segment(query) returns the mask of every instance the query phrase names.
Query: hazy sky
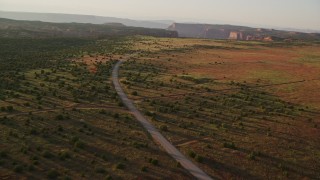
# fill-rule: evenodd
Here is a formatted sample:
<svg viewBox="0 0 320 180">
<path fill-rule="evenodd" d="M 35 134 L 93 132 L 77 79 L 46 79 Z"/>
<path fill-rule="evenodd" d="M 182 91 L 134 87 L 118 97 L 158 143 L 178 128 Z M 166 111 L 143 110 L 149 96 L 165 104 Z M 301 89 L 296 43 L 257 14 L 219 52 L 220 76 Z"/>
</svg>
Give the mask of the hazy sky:
<svg viewBox="0 0 320 180">
<path fill-rule="evenodd" d="M 320 0 L 0 0 L 0 10 L 13 11 L 42 12 L 70 13 L 77 14 L 83 14 L 107 16 L 128 18 L 141 19 L 167 19 L 179 21 L 199 21 L 211 23 L 228 23 L 254 25 L 271 26 L 287 27 L 320 30 Z"/>
</svg>

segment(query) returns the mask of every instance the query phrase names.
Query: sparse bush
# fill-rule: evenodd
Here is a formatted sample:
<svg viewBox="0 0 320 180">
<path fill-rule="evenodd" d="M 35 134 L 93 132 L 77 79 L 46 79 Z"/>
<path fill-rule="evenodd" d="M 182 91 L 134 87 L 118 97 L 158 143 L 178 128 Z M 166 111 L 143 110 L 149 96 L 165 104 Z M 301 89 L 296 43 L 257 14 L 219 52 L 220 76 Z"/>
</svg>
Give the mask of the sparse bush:
<svg viewBox="0 0 320 180">
<path fill-rule="evenodd" d="M 79 140 L 75 142 L 74 146 L 77 148 L 83 149 L 85 147 L 85 143 L 83 141 Z"/>
<path fill-rule="evenodd" d="M 97 167 L 95 170 L 96 173 L 104 174 L 108 172 L 102 167 Z"/>
<path fill-rule="evenodd" d="M 117 169 L 124 169 L 125 167 L 125 165 L 121 163 L 119 163 L 114 167 Z"/>
<path fill-rule="evenodd" d="M 132 143 L 135 148 L 147 147 L 148 145 L 144 143 L 136 142 L 134 142 Z"/>
<path fill-rule="evenodd" d="M 30 171 L 34 171 L 35 169 L 35 167 L 31 164 L 32 165 L 28 165 L 27 170 Z"/>
<path fill-rule="evenodd" d="M 30 130 L 30 134 L 33 135 L 38 135 L 38 131 L 34 128 Z"/>
<path fill-rule="evenodd" d="M 7 106 L 7 108 L 6 108 L 8 112 L 12 112 L 14 110 L 13 106 Z"/>
<path fill-rule="evenodd" d="M 101 154 L 101 158 L 105 161 L 108 161 L 108 157 L 107 156 L 103 154 L 102 156 Z"/>
<path fill-rule="evenodd" d="M 147 172 L 147 167 L 145 166 L 144 165 L 141 169 L 142 172 Z"/>
<path fill-rule="evenodd" d="M 151 159 L 151 164 L 157 166 L 159 163 L 160 162 L 156 159 Z"/>
<path fill-rule="evenodd" d="M 98 112 L 101 114 L 106 114 L 106 110 L 103 109 Z"/>
<path fill-rule="evenodd" d="M 61 174 L 57 171 L 53 169 L 49 170 L 47 174 L 47 178 L 52 179 L 57 179 L 60 175 Z"/>
<path fill-rule="evenodd" d="M 114 116 L 115 119 L 118 119 L 120 115 L 117 113 L 115 113 Z"/>
<path fill-rule="evenodd" d="M 2 150 L 0 152 L 0 158 L 6 158 L 8 156 L 6 151 Z"/>
<path fill-rule="evenodd" d="M 64 116 L 60 114 L 58 115 L 57 115 L 55 119 L 58 120 L 64 120 Z"/>
<path fill-rule="evenodd" d="M 202 163 L 204 159 L 203 156 L 199 155 L 196 155 L 195 158 L 196 161 Z"/>
<path fill-rule="evenodd" d="M 225 142 L 224 144 L 223 142 L 223 147 L 232 149 L 236 149 L 236 147 L 234 143 L 232 141 L 231 143 Z"/>
<path fill-rule="evenodd" d="M 254 152 L 251 152 L 248 156 L 249 159 L 251 160 L 255 160 L 255 156 L 256 157 Z"/>
<path fill-rule="evenodd" d="M 168 131 L 168 126 L 166 125 L 161 125 L 160 128 L 161 131 Z"/>
<path fill-rule="evenodd" d="M 66 176 L 62 179 L 65 180 L 72 180 L 72 178 L 68 176 Z"/>
<path fill-rule="evenodd" d="M 153 116 L 153 113 L 149 112 L 151 111 L 147 111 L 144 113 L 148 116 Z"/>
<path fill-rule="evenodd" d="M 113 176 L 109 175 L 104 179 L 107 180 L 112 180 L 112 177 Z"/>
<path fill-rule="evenodd" d="M 118 106 L 121 107 L 125 106 L 124 105 L 123 102 L 118 102 Z"/>
<path fill-rule="evenodd" d="M 59 156 L 60 160 L 63 160 L 71 158 L 71 156 L 69 152 L 68 151 L 64 151 L 60 153 L 59 152 Z"/>
<path fill-rule="evenodd" d="M 30 105 L 30 103 L 24 103 L 24 106 L 29 107 Z"/>
<path fill-rule="evenodd" d="M 52 153 L 46 150 L 42 153 L 42 156 L 49 159 L 54 157 Z"/>
<path fill-rule="evenodd" d="M 14 172 L 18 173 L 22 173 L 24 169 L 22 165 L 17 165 L 15 166 L 14 167 Z"/>
<path fill-rule="evenodd" d="M 73 136 L 70 141 L 71 141 L 72 144 L 76 143 L 79 139 L 79 137 L 75 136 Z"/>
<path fill-rule="evenodd" d="M 57 129 L 60 133 L 61 132 L 64 130 L 62 126 L 60 125 L 59 124 Z"/>
<path fill-rule="evenodd" d="M 189 152 L 188 150 L 188 154 L 191 158 L 195 158 L 196 157 L 196 153 L 194 151 L 190 150 Z"/>
<path fill-rule="evenodd" d="M 37 160 L 33 160 L 32 164 L 35 165 L 39 165 L 39 161 Z"/>
</svg>

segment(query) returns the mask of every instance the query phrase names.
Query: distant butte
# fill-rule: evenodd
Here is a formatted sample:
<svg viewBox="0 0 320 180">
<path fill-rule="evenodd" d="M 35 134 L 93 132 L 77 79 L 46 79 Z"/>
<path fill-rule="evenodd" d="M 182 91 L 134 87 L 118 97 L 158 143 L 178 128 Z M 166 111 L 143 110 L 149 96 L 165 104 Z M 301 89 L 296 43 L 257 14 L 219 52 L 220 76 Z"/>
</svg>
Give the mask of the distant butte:
<svg viewBox="0 0 320 180">
<path fill-rule="evenodd" d="M 216 39 L 244 40 L 267 41 L 274 41 L 291 39 L 302 40 L 316 40 L 314 39 L 320 40 L 320 34 L 314 33 L 303 33 L 297 32 L 285 31 L 270 29 L 254 28 L 241 26 L 227 25 L 222 25 L 200 24 L 191 24 L 177 23 L 173 23 L 167 30 L 177 31 L 180 38 L 181 37 L 197 38 Z"/>
</svg>

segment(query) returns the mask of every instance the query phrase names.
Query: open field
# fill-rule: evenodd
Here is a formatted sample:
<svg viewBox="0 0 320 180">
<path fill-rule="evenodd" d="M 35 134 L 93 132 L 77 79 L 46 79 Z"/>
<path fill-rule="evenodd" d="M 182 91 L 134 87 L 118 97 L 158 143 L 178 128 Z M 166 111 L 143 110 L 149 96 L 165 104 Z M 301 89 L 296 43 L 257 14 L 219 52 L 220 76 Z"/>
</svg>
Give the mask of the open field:
<svg viewBox="0 0 320 180">
<path fill-rule="evenodd" d="M 272 43 L 252 42 L 216 41 L 193 39 L 177 39 L 138 37 L 132 39 L 136 55 L 126 62 L 120 69 L 121 81 L 126 92 L 139 108 L 162 131 L 165 136 L 183 152 L 191 158 L 205 171 L 213 177 L 220 179 L 316 179 L 320 177 L 320 143 L 319 139 L 320 113 L 320 76 L 319 57 L 320 47 L 318 43 L 306 43 L 298 42 L 288 43 L 278 42 Z"/>
<path fill-rule="evenodd" d="M 1 52 L 0 67 L 1 71 L 0 96 L 0 179 L 130 179 L 140 178 L 145 179 L 189 179 L 192 177 L 186 171 L 178 167 L 175 161 L 154 143 L 143 129 L 123 106 L 116 94 L 110 80 L 112 67 L 115 62 L 114 59 L 123 54 L 127 44 L 122 38 L 103 41 L 72 39 L 51 39 L 47 40 L 13 39 L 1 39 Z"/>
<path fill-rule="evenodd" d="M 193 179 L 193 177 L 159 147 L 125 107 L 118 96 L 111 82 L 111 70 L 118 59 L 128 59 L 120 68 L 120 82 L 125 91 L 135 104 L 172 144 L 210 176 L 219 179 L 316 179 L 320 177 L 320 143 L 319 139 L 320 131 L 320 91 L 320 44 L 316 42 L 305 43 L 220 41 L 195 39 L 155 38 L 141 36 L 101 39 L 56 38 L 52 39 L 20 39 L 0 38 L 0 179 L 145 179 Z"/>
</svg>

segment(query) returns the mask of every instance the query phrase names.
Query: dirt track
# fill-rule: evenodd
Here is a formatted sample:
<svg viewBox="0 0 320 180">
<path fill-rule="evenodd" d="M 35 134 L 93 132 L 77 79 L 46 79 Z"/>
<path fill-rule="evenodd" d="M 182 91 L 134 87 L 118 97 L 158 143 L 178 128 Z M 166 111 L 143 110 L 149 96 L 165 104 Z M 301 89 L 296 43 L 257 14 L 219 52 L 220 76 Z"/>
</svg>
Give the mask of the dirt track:
<svg viewBox="0 0 320 180">
<path fill-rule="evenodd" d="M 116 91 L 125 105 L 132 113 L 136 118 L 150 134 L 154 140 L 155 141 L 161 145 L 170 156 L 171 156 L 178 162 L 188 171 L 195 177 L 198 179 L 204 180 L 208 180 L 213 179 L 209 176 L 198 167 L 185 156 L 174 146 L 148 121 L 139 111 L 134 105 L 124 92 L 119 82 L 118 73 L 120 65 L 125 61 L 121 60 L 115 65 L 115 66 L 112 73 L 112 80 L 115 87 Z"/>
</svg>

